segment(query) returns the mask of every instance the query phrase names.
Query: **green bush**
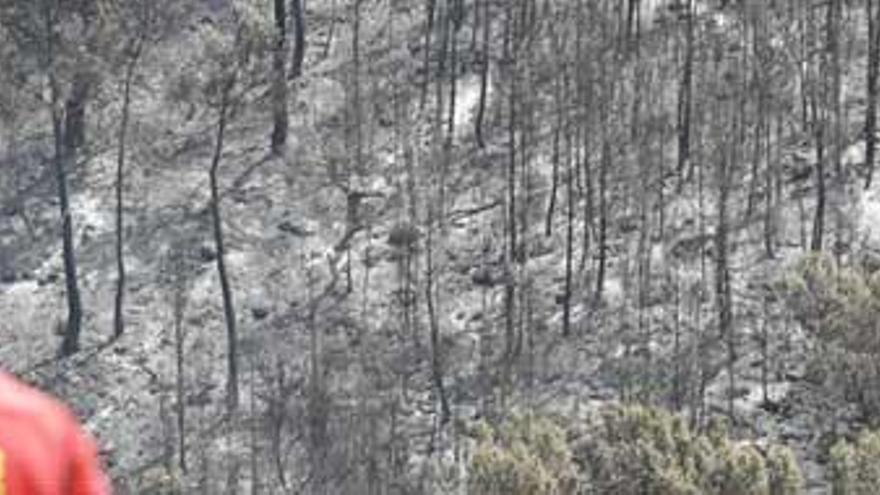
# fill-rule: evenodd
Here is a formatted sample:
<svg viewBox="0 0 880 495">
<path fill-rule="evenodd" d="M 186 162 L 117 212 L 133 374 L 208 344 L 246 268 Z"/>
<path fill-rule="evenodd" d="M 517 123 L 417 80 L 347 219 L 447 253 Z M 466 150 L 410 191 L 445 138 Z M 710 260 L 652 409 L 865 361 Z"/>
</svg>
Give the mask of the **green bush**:
<svg viewBox="0 0 880 495">
<path fill-rule="evenodd" d="M 573 425 L 581 432 L 578 440 L 570 445 L 561 427 L 546 419 L 529 416 L 515 418 L 497 429 L 481 423 L 478 447 L 470 465 L 468 488 L 472 495 L 564 495 L 571 494 L 658 495 L 798 495 L 802 489 L 802 478 L 793 453 L 787 448 L 774 445 L 762 450 L 750 443 L 730 441 L 723 423 L 712 424 L 705 434 L 693 434 L 681 418 L 664 410 L 644 407 L 615 405 L 604 408 L 584 424 Z"/>
<path fill-rule="evenodd" d="M 880 432 L 864 432 L 854 444 L 844 441 L 840 441 L 832 447 L 830 458 L 830 469 L 834 495 L 872 495 L 880 493 Z"/>
<path fill-rule="evenodd" d="M 795 495 L 800 493 L 803 482 L 801 473 L 794 455 L 790 449 L 775 445 L 768 449 L 766 456 L 766 464 L 768 471 L 769 492 L 773 495 Z"/>
<path fill-rule="evenodd" d="M 812 253 L 801 258 L 783 282 L 783 287 L 797 318 L 810 330 L 826 342 L 836 344 L 850 351 L 860 353 L 879 353 L 880 341 L 876 338 L 878 334 L 878 317 L 880 313 L 880 272 L 872 274 L 855 267 L 838 267 L 829 255 L 822 253 Z"/>
<path fill-rule="evenodd" d="M 614 406 L 606 409 L 587 429 L 587 435 L 575 450 L 578 460 L 584 471 L 584 485 L 589 488 L 586 493 L 629 495 L 794 495 L 801 491 L 801 477 L 792 453 L 783 447 L 772 446 L 765 455 L 749 443 L 736 443 L 729 440 L 723 427 L 715 427 L 705 435 L 698 435 L 691 432 L 680 418 L 666 411 L 638 406 Z"/>
<path fill-rule="evenodd" d="M 880 418 L 880 359 L 880 272 L 871 273 L 858 267 L 840 267 L 826 254 L 814 253 L 803 257 L 787 275 L 781 284 L 789 305 L 798 321 L 816 338 L 820 345 L 809 367 L 814 380 L 825 385 L 829 391 L 842 391 L 845 399 L 857 403 L 867 418 L 876 421 Z"/>
<path fill-rule="evenodd" d="M 152 466 L 131 479 L 125 483 L 132 492 L 146 495 L 176 495 L 184 493 L 183 474 L 177 469 L 168 469 L 164 466 Z"/>
<path fill-rule="evenodd" d="M 498 429 L 494 429 L 485 424 L 481 426 L 479 446 L 471 461 L 468 486 L 470 495 L 563 495 L 576 493 L 576 475 L 570 449 L 562 429 L 550 420 L 527 415 L 513 419 Z"/>
</svg>

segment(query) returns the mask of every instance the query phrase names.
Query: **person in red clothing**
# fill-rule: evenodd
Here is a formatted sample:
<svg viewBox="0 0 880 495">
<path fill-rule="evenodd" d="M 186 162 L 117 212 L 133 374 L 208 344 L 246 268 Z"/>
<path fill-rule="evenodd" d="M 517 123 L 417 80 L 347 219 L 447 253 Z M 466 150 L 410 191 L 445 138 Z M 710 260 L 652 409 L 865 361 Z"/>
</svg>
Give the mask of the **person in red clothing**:
<svg viewBox="0 0 880 495">
<path fill-rule="evenodd" d="M 95 444 L 80 426 L 72 413 L 58 401 L 26 385 L 6 373 L 0 372 L 0 495 L 110 495 L 109 485 L 101 468 Z"/>
</svg>

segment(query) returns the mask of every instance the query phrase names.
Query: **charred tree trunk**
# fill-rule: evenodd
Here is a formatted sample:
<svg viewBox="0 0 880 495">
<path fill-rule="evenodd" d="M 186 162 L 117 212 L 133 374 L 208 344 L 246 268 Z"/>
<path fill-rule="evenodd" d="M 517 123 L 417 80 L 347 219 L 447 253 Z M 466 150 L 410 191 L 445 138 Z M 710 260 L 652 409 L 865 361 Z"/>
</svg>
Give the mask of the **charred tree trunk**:
<svg viewBox="0 0 880 495">
<path fill-rule="evenodd" d="M 359 174 L 363 174 L 365 165 L 364 163 L 363 114 L 361 88 L 361 49 L 360 45 L 361 31 L 361 5 L 363 0 L 354 0 L 354 21 L 352 42 L 353 64 L 353 99 L 355 134 L 355 163 L 356 169 Z"/>
<path fill-rule="evenodd" d="M 606 138 L 603 143 L 599 177 L 599 217 L 598 247 L 599 253 L 598 266 L 594 299 L 596 304 L 600 304 L 603 296 L 604 282 L 606 269 L 607 247 L 607 216 L 608 212 L 607 197 L 607 176 L 611 163 L 611 145 Z"/>
<path fill-rule="evenodd" d="M 458 38 L 462 26 L 463 14 L 461 10 L 464 7 L 458 2 L 453 2 L 453 5 L 447 8 L 451 10 L 446 21 L 446 34 L 450 55 L 449 85 L 450 99 L 449 104 L 446 142 L 449 147 L 454 143 L 455 131 L 455 120 L 457 92 L 457 82 L 459 71 L 459 55 Z"/>
<path fill-rule="evenodd" d="M 170 273 L 173 283 L 172 304 L 174 324 L 175 372 L 176 416 L 177 435 L 178 463 L 181 472 L 186 473 L 188 468 L 186 445 L 186 396 L 185 373 L 185 342 L 184 319 L 187 300 L 187 292 L 188 286 L 185 262 L 185 250 L 181 247 L 172 248 L 170 255 Z"/>
<path fill-rule="evenodd" d="M 824 226 L 826 197 L 824 143 L 824 123 L 818 115 L 818 110 L 815 96 L 810 103 L 812 108 L 816 158 L 815 172 L 816 174 L 816 207 L 814 219 L 810 249 L 817 252 L 822 250 Z"/>
<path fill-rule="evenodd" d="M 218 171 L 222 156 L 231 92 L 235 82 L 235 75 L 230 75 L 223 85 L 220 103 L 215 146 L 209 173 L 211 199 L 210 206 L 213 228 L 213 234 L 216 250 L 216 262 L 219 279 L 221 286 L 223 307 L 226 324 L 228 349 L 227 364 L 227 407 L 230 412 L 234 412 L 237 408 L 239 403 L 237 335 L 234 302 L 225 262 L 225 247 L 220 206 L 220 200 L 218 180 Z"/>
<path fill-rule="evenodd" d="M 428 204 L 428 236 L 426 246 L 426 279 L 425 294 L 430 328 L 431 348 L 431 359 L 432 381 L 437 392 L 441 408 L 441 424 L 446 424 L 451 417 L 451 412 L 445 389 L 443 377 L 443 363 L 439 323 L 435 306 L 434 281 L 433 237 L 435 219 L 434 215 L 435 205 Z"/>
<path fill-rule="evenodd" d="M 66 327 L 60 352 L 62 356 L 69 356 L 79 351 L 82 313 L 73 235 L 73 228 L 67 186 L 67 164 L 73 162 L 75 157 L 75 148 L 68 145 L 70 141 L 66 135 L 65 116 L 60 99 L 61 92 L 58 81 L 55 76 L 54 62 L 54 50 L 57 43 L 56 28 L 53 21 L 54 13 L 51 6 L 46 4 L 43 12 L 45 24 L 47 45 L 46 70 L 51 98 L 50 109 L 54 146 L 54 165 L 62 229 L 63 258 L 68 315 Z"/>
<path fill-rule="evenodd" d="M 65 102 L 64 137 L 64 143 L 68 156 L 74 156 L 74 152 L 85 144 L 86 106 L 91 87 L 91 83 L 88 76 L 85 72 L 77 71 L 74 75 L 70 92 Z"/>
<path fill-rule="evenodd" d="M 276 28 L 276 36 L 273 57 L 273 130 L 271 136 L 271 149 L 274 154 L 281 154 L 286 147 L 289 124 L 287 102 L 288 104 L 288 91 L 286 79 L 285 59 L 287 43 L 287 36 L 286 32 L 287 18 L 285 5 L 287 0 L 274 0 L 274 17 Z M 293 4 L 299 4 L 299 0 L 293 0 Z"/>
<path fill-rule="evenodd" d="M 67 178 L 66 165 L 71 157 L 68 154 L 68 148 L 64 143 L 64 131 L 61 114 L 53 103 L 52 117 L 55 146 L 55 170 L 62 227 L 63 259 L 68 310 L 67 324 L 61 350 L 61 356 L 69 356 L 77 352 L 80 347 L 80 337 L 82 314 L 81 298 L 78 283 L 77 267 L 74 244 L 72 219 L 67 188 Z M 52 88 L 53 99 L 57 99 L 57 88 Z"/>
<path fill-rule="evenodd" d="M 575 170 L 577 166 L 572 158 L 572 149 L 573 145 L 571 136 L 567 128 L 566 133 L 567 148 L 566 165 L 567 172 L 566 180 L 567 214 L 566 243 L 565 258 L 565 282 L 563 306 L 563 335 L 567 337 L 571 334 L 571 305 L 573 286 L 573 261 L 574 229 L 575 216 L 574 181 Z"/>
<path fill-rule="evenodd" d="M 117 279 L 114 309 L 114 335 L 117 339 L 124 333 L 124 321 L 123 312 L 126 277 L 123 249 L 124 245 L 124 206 L 123 201 L 124 179 L 124 171 L 126 152 L 126 139 L 130 112 L 131 87 L 134 74 L 142 48 L 142 38 L 135 41 L 131 48 L 131 53 L 126 69 L 125 78 L 123 84 L 123 92 L 122 113 L 119 131 L 117 155 L 116 200 L 116 245 Z"/>
<path fill-rule="evenodd" d="M 865 165 L 867 169 L 865 184 L 867 190 L 872 184 L 876 148 L 877 116 L 877 83 L 880 72 L 880 5 L 875 5 L 875 0 L 867 0 L 868 32 L 868 59 L 867 82 L 867 104 L 865 130 Z"/>
<path fill-rule="evenodd" d="M 328 57 L 333 43 L 336 25 L 336 16 L 337 0 L 331 0 L 331 18 L 330 25 L 328 29 L 327 39 L 323 49 L 322 58 L 325 59 Z"/>
<path fill-rule="evenodd" d="M 686 166 L 690 158 L 690 132 L 692 108 L 692 82 L 694 51 L 694 26 L 692 0 L 687 0 L 687 5 L 685 53 L 685 59 L 679 91 L 678 102 L 678 168 L 679 184 L 683 183 Z"/>
<path fill-rule="evenodd" d="M 731 386 L 733 382 L 733 366 L 734 358 L 733 339 L 731 323 L 730 296 L 730 287 L 727 243 L 728 223 L 727 212 L 730 184 L 729 163 L 730 159 L 728 150 L 723 150 L 724 155 L 719 162 L 717 178 L 719 191 L 717 228 L 715 241 L 717 254 L 716 261 L 715 284 L 719 326 L 719 333 L 726 341 L 728 348 L 728 370 Z M 730 389 L 728 393 L 728 414 L 732 419 L 733 413 L 733 407 L 732 403 L 734 390 Z"/>
<path fill-rule="evenodd" d="M 637 11 L 639 7 L 639 0 L 628 0 L 627 5 L 627 22 L 626 29 L 627 39 L 630 41 L 637 29 L 636 23 L 637 19 Z"/>
<path fill-rule="evenodd" d="M 556 203 L 559 178 L 560 152 L 560 137 L 562 125 L 562 98 L 560 76 L 559 71 L 560 67 L 557 67 L 557 73 L 554 79 L 554 98 L 556 109 L 556 120 L 553 132 L 551 185 L 550 194 L 545 221 L 545 236 L 550 237 L 552 234 L 552 226 Z M 559 52 L 559 47 L 557 46 L 555 51 Z"/>
<path fill-rule="evenodd" d="M 489 66 L 490 58 L 489 58 L 491 23 L 489 12 L 490 0 L 482 0 L 483 16 L 483 26 L 481 56 L 480 90 L 477 114 L 475 120 L 475 135 L 478 146 L 482 148 L 486 147 L 483 132 L 483 124 L 487 101 Z"/>
<path fill-rule="evenodd" d="M 583 150 L 581 156 L 583 172 L 583 177 L 585 193 L 583 209 L 582 234 L 582 245 L 579 272 L 583 272 L 586 268 L 590 254 L 591 235 L 593 227 L 594 184 L 591 161 L 592 146 L 590 122 L 589 116 L 592 114 L 593 92 L 588 74 L 587 63 L 580 63 L 577 70 L 578 88 L 580 102 L 579 107 L 584 117 L 578 120 L 579 142 L 582 142 Z M 584 46 L 585 15 L 583 4 L 579 2 L 576 17 L 576 60 L 583 60 Z"/>
<path fill-rule="evenodd" d="M 299 78 L 302 74 L 306 48 L 306 39 L 305 35 L 306 27 L 303 0 L 292 0 L 291 7 L 294 29 L 294 43 L 293 56 L 291 68 L 289 75 L 291 79 Z"/>
<path fill-rule="evenodd" d="M 427 100 L 427 95 L 430 78 L 430 58 L 432 38 L 432 34 L 434 29 L 436 0 L 426 0 L 426 24 L 423 51 L 423 64 L 422 73 L 423 77 L 422 82 L 420 102 L 420 108 L 424 110 Z"/>
<path fill-rule="evenodd" d="M 516 171 L 516 161 L 517 141 L 516 137 L 517 125 L 517 84 L 516 63 L 511 52 L 508 61 L 512 71 L 508 99 L 509 116 L 508 125 L 508 156 L 507 179 L 507 251 L 505 265 L 505 321 L 506 351 L 508 356 L 512 356 L 514 345 L 514 333 L 515 294 L 516 290 L 514 265 L 518 259 L 517 244 Z"/>
</svg>

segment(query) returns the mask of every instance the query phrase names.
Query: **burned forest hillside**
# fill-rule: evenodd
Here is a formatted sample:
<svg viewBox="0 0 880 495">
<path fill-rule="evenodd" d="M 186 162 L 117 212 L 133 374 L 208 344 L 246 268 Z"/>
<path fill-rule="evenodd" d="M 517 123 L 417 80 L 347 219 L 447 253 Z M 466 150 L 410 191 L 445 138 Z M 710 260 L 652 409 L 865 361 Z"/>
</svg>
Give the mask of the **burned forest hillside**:
<svg viewBox="0 0 880 495">
<path fill-rule="evenodd" d="M 64 400 L 96 439 L 116 493 L 438 494 L 513 495 L 590 494 L 880 494 L 880 183 L 876 168 L 880 3 L 871 0 L 0 0 L 0 368 Z"/>
</svg>

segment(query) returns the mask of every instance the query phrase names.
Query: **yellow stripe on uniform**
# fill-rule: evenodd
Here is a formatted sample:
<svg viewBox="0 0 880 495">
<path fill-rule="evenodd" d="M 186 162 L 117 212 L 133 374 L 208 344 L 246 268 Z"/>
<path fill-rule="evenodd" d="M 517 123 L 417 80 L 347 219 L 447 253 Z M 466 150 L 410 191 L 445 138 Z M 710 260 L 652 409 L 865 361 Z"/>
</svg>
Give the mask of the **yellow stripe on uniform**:
<svg viewBox="0 0 880 495">
<path fill-rule="evenodd" d="M 6 472 L 6 460 L 5 453 L 0 449 L 0 495 L 7 495 Z"/>
</svg>

